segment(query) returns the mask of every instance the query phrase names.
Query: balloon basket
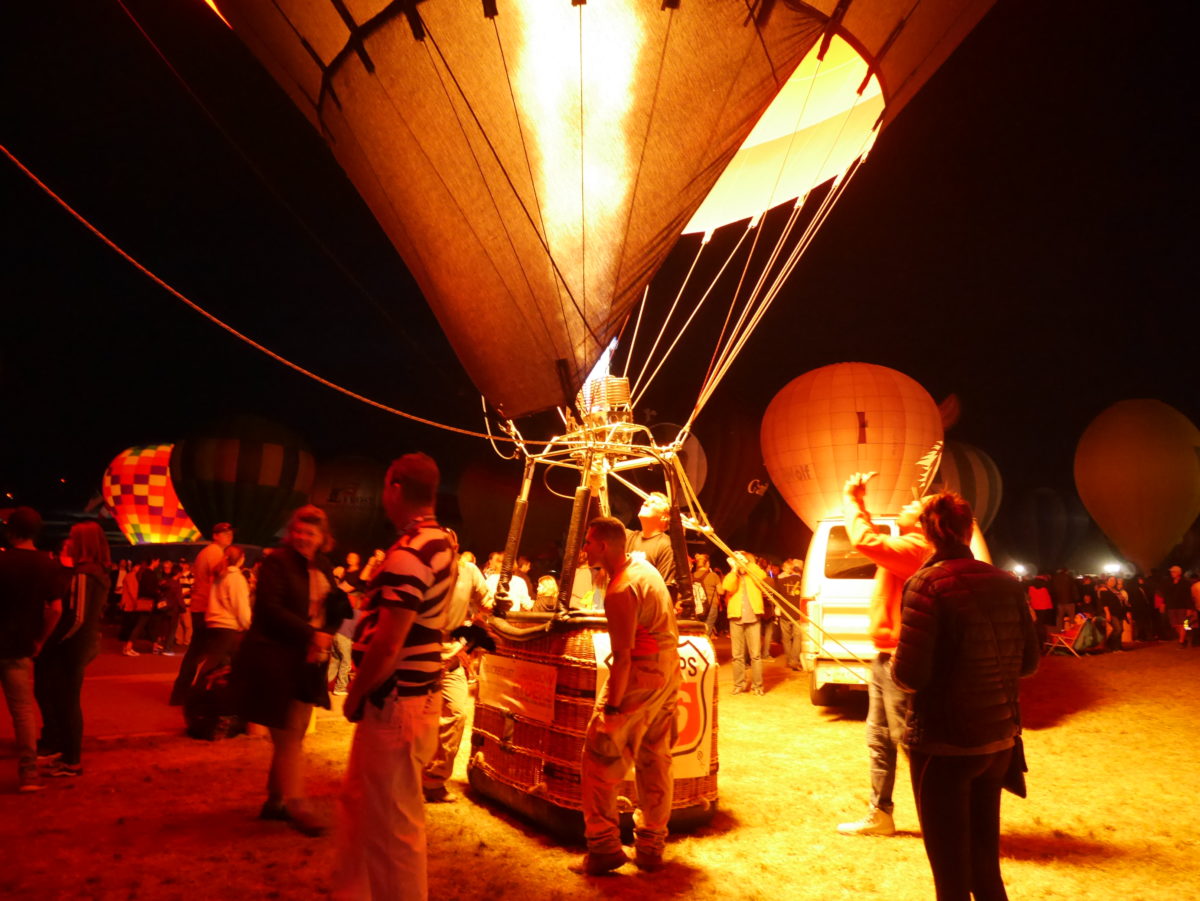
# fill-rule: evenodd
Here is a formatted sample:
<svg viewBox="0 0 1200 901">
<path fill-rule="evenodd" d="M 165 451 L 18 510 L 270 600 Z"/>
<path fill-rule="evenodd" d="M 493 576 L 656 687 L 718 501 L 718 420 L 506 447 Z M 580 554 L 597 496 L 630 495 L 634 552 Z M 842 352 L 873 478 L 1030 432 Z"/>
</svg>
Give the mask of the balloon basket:
<svg viewBox="0 0 1200 901">
<path fill-rule="evenodd" d="M 605 679 L 608 639 L 606 619 L 598 616 L 511 613 L 506 621 L 498 624 L 497 651 L 484 657 L 478 680 L 468 774 L 473 789 L 564 840 L 576 840 L 583 836 L 580 764 L 587 727 L 594 709 L 601 670 Z M 717 808 L 718 747 L 716 661 L 702 622 L 679 622 L 683 681 L 680 694 L 680 737 L 674 752 L 674 794 L 670 824 L 672 831 L 688 831 L 709 823 Z M 630 818 L 637 802 L 636 786 L 630 778 L 619 789 L 622 819 Z"/>
</svg>

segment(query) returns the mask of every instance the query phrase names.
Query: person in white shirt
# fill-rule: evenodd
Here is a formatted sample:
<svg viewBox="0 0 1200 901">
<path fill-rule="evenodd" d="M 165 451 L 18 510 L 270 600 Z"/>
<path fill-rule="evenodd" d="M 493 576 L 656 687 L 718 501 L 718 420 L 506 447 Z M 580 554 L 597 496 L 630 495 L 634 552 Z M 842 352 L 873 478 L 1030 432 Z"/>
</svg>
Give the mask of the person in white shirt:
<svg viewBox="0 0 1200 901">
<path fill-rule="evenodd" d="M 235 544 L 224 549 L 224 568 L 214 583 L 209 605 L 205 615 L 205 623 L 208 642 L 204 675 L 229 664 L 251 622 L 251 606 L 249 585 L 242 565 L 245 559 L 244 551 Z"/>
</svg>

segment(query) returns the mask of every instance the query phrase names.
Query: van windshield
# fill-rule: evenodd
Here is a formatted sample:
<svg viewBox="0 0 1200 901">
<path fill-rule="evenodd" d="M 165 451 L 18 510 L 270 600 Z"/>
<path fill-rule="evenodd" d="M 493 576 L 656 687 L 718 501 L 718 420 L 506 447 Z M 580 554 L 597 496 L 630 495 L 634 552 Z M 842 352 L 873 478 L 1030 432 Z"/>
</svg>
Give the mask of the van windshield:
<svg viewBox="0 0 1200 901">
<path fill-rule="evenodd" d="M 825 560 L 825 577 L 832 579 L 873 579 L 876 571 L 876 565 L 855 550 L 851 544 L 845 526 L 835 526 L 830 529 Z"/>
</svg>

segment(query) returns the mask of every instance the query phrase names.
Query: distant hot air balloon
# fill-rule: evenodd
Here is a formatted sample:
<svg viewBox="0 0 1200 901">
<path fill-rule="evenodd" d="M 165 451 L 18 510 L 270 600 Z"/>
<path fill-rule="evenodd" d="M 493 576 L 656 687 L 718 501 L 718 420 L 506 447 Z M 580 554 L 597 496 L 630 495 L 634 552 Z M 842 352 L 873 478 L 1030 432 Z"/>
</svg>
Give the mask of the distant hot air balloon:
<svg viewBox="0 0 1200 901">
<path fill-rule="evenodd" d="M 1010 495 L 1003 514 L 995 530 L 1001 533 L 1001 543 L 1016 563 L 1031 564 L 1041 571 L 1052 571 L 1061 567 L 1071 567 L 1073 555 L 1087 534 L 1090 523 L 1086 512 L 1073 493 L 1064 494 L 1045 485 Z"/>
<path fill-rule="evenodd" d="M 222 422 L 176 445 L 170 457 L 170 471 L 179 495 L 206 536 L 218 521 L 233 524 L 237 543 L 265 546 L 274 544 L 276 534 L 292 510 L 307 503 L 314 476 L 314 461 L 311 453 L 296 434 L 284 426 L 253 416 L 239 416 Z"/>
<path fill-rule="evenodd" d="M 939 471 L 934 483 L 934 489 L 952 491 L 961 495 L 970 503 L 981 531 L 986 532 L 994 520 L 1002 499 L 1002 481 L 998 468 L 990 456 L 975 446 L 960 441 L 947 441 L 943 449 Z"/>
<path fill-rule="evenodd" d="M 474 382 L 494 405 L 510 418 L 569 402 L 684 229 L 697 234 L 756 216 L 840 177 L 868 151 L 878 127 L 886 127 L 991 5 L 993 0 L 931 0 L 905 5 L 889 0 L 811 0 L 807 3 L 686 2 L 513 0 L 367 4 L 325 0 L 218 0 L 219 12 L 320 132 L 408 265 Z"/>
<path fill-rule="evenodd" d="M 123 451 L 110 463 L 103 476 L 102 491 L 105 502 L 112 511 L 123 534 L 133 545 L 198 541 L 201 534 L 180 503 L 173 485 L 169 466 L 173 444 L 133 446 Z"/>
<path fill-rule="evenodd" d="M 1161 401 L 1150 399 L 1120 401 L 1102 412 L 1085 430 L 1076 449 L 1074 469 L 1076 487 L 1085 506 L 1106 535 L 1124 555 L 1146 573 L 1162 562 L 1167 553 L 1179 542 L 1200 513 L 1200 432 L 1186 416 Z"/>
<path fill-rule="evenodd" d="M 811 529 L 823 518 L 839 515 L 842 509 L 842 486 L 854 472 L 878 472 L 868 485 L 867 504 L 872 513 L 893 514 L 914 498 L 914 489 L 925 488 L 933 473 L 922 473 L 921 462 L 942 439 L 941 417 L 933 399 L 915 380 L 893 369 L 869 363 L 839 363 L 814 370 L 793 380 L 774 397 L 763 418 L 761 432 L 763 458 L 774 483 L 786 501 Z"/>
<path fill-rule="evenodd" d="M 322 508 L 327 514 L 340 555 L 351 550 L 365 555 L 383 544 L 386 519 L 382 504 L 382 491 L 387 467 L 375 460 L 358 456 L 343 456 L 317 465 L 310 497 L 312 503 Z"/>
<path fill-rule="evenodd" d="M 718 424 L 702 422 L 697 431 L 706 448 L 708 469 L 704 490 L 699 493 L 699 500 L 718 534 L 731 536 L 744 525 L 753 510 L 760 504 L 770 485 L 770 478 L 764 465 L 760 447 L 757 423 L 748 414 L 736 412 L 722 416 Z"/>
</svg>

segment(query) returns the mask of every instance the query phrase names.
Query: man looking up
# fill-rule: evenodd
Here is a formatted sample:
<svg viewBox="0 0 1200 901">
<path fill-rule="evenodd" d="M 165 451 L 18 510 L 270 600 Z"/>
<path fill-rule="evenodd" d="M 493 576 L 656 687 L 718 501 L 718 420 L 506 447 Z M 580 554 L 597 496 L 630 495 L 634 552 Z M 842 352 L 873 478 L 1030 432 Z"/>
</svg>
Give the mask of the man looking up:
<svg viewBox="0 0 1200 901">
<path fill-rule="evenodd" d="M 337 875 L 338 894 L 350 898 L 423 900 L 427 897 L 426 839 L 422 773 L 436 751 L 441 708 L 442 638 L 448 623 L 449 596 L 456 580 L 457 546 L 452 534 L 438 524 L 433 510 L 441 473 L 433 460 L 424 454 L 409 454 L 396 459 L 387 470 L 382 504 L 399 535 L 366 590 L 365 615 L 354 648 L 363 655 L 344 702 L 344 713 L 356 726 L 341 806 L 346 827 Z"/>
<path fill-rule="evenodd" d="M 620 842 L 617 792 L 632 763 L 634 768 L 639 807 L 634 816 L 637 867 L 649 871 L 660 868 L 673 797 L 671 750 L 676 737 L 676 709 L 681 679 L 674 605 L 662 576 L 651 564 L 627 554 L 625 527 L 613 517 L 598 517 L 590 522 L 584 546 L 589 566 L 600 566 L 609 576 L 604 605 L 611 644 L 609 676 L 588 726 L 581 762 L 582 802 L 588 851 L 581 868 L 589 875 L 603 875 L 629 862 Z"/>
<path fill-rule="evenodd" d="M 670 503 L 666 496 L 659 492 L 652 492 L 646 498 L 638 513 L 640 531 L 628 531 L 625 549 L 630 555 L 638 553 L 659 572 L 669 589 L 673 589 L 676 579 L 674 554 L 667 529 L 670 521 Z"/>
<path fill-rule="evenodd" d="M 191 638 L 172 689 L 169 702 L 171 706 L 182 706 L 190 691 L 198 670 L 206 654 L 206 619 L 215 580 L 224 566 L 225 549 L 233 543 L 234 529 L 228 522 L 220 522 L 213 527 L 211 543 L 199 552 L 193 566 L 193 579 L 189 610 L 192 627 Z"/>
<path fill-rule="evenodd" d="M 915 500 L 904 506 L 896 519 L 901 534 L 893 536 L 887 526 L 874 523 L 865 505 L 866 485 L 876 472 L 853 474 L 844 485 L 844 518 L 850 542 L 855 549 L 877 565 L 869 612 L 869 633 L 877 652 L 871 666 L 867 723 L 867 740 L 870 756 L 871 796 L 869 812 L 862 820 L 838 825 L 840 834 L 892 836 L 895 832 L 892 795 L 895 779 L 897 750 L 903 738 L 909 703 L 908 697 L 892 680 L 889 663 L 899 638 L 902 591 L 905 581 L 919 569 L 932 550 L 918 523 L 924 501 Z"/>
<path fill-rule="evenodd" d="M 43 524 L 40 515 L 30 507 L 20 507 L 10 512 L 7 524 L 8 549 L 0 553 L 0 683 L 12 721 L 18 758 L 19 792 L 34 792 L 42 788 L 37 765 L 37 717 L 33 687 L 33 661 L 56 626 L 61 615 L 65 579 L 59 567 L 49 556 L 37 551 L 34 541 Z"/>
</svg>

